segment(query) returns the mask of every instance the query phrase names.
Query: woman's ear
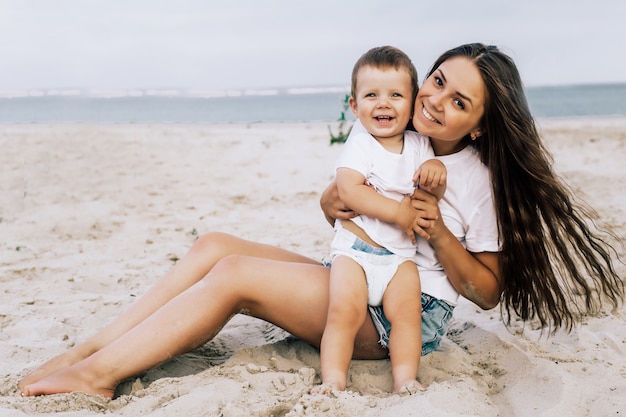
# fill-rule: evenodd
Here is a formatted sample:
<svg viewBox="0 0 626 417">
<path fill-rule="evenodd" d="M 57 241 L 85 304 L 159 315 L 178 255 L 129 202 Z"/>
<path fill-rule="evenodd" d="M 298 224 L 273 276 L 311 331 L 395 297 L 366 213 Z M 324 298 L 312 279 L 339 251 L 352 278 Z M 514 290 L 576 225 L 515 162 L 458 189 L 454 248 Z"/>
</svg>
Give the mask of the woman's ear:
<svg viewBox="0 0 626 417">
<path fill-rule="evenodd" d="M 471 140 L 475 140 L 479 137 L 482 136 L 482 132 L 480 128 L 476 129 L 471 132 L 470 133 Z"/>
</svg>

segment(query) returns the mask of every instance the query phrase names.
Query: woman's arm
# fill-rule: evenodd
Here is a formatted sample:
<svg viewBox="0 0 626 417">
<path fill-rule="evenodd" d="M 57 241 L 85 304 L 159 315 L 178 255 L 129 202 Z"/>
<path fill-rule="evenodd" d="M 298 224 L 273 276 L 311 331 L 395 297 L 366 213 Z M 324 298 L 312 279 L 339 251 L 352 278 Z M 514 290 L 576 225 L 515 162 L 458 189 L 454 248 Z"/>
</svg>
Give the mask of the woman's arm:
<svg viewBox="0 0 626 417">
<path fill-rule="evenodd" d="M 450 282 L 460 294 L 485 310 L 493 308 L 499 303 L 501 291 L 499 281 L 500 274 L 499 269 L 499 253 L 490 252 L 472 253 L 466 250 L 456 238 L 450 234 L 452 238 L 439 239 L 433 246 Z"/>
<path fill-rule="evenodd" d="M 436 218 L 436 220 L 420 220 L 419 224 L 430 236 L 429 242 L 433 246 L 449 280 L 459 293 L 482 308 L 487 309 L 495 307 L 499 302 L 501 293 L 500 282 L 499 253 L 490 252 L 472 253 L 467 251 L 445 225 L 441 217 L 436 198 L 427 192 L 420 190 L 416 190 L 413 201 L 413 206 L 419 211 L 424 212 L 423 218 Z"/>
</svg>

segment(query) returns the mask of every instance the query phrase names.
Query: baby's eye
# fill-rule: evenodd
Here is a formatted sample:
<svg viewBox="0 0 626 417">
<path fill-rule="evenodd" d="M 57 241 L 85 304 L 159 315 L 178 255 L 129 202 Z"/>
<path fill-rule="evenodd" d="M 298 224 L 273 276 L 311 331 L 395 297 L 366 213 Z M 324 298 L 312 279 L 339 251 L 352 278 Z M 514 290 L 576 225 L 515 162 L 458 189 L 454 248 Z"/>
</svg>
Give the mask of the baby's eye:
<svg viewBox="0 0 626 417">
<path fill-rule="evenodd" d="M 392 97 L 402 97 L 402 94 L 395 92 L 397 93 L 392 93 Z"/>
<path fill-rule="evenodd" d="M 376 97 L 376 94 L 374 93 L 369 93 L 365 94 L 365 97 Z"/>
</svg>

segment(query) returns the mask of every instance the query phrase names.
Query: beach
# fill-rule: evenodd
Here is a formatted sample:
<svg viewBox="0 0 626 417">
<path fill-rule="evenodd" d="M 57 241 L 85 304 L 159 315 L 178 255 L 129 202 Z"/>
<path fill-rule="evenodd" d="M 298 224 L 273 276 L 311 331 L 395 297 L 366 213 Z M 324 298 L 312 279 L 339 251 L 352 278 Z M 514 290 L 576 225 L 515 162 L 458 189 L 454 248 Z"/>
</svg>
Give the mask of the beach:
<svg viewBox="0 0 626 417">
<path fill-rule="evenodd" d="M 333 233 L 319 207 L 319 195 L 333 177 L 333 166 L 342 145 L 329 145 L 329 125 L 323 122 L 282 123 L 180 124 L 0 124 L 0 328 L 0 416 L 188 416 L 268 417 L 273 416 L 522 416 L 620 416 L 626 412 L 626 307 L 606 308 L 597 316 L 586 318 L 569 333 L 560 331 L 552 335 L 533 324 L 515 321 L 505 327 L 498 308 L 485 312 L 463 298 L 455 310 L 450 329 L 439 350 L 422 358 L 418 378 L 427 391 L 409 397 L 393 396 L 390 361 L 353 361 L 347 391 L 334 396 L 310 395 L 308 390 L 319 381 L 319 351 L 272 325 L 247 316 L 236 316 L 212 341 L 194 351 L 121 383 L 113 400 L 79 393 L 23 398 L 18 395 L 17 381 L 36 366 L 82 341 L 117 316 L 184 255 L 198 236 L 209 231 L 220 231 L 289 249 L 320 261 L 327 254 Z M 539 119 L 539 126 L 554 157 L 554 168 L 597 212 L 596 222 L 606 224 L 623 240 L 626 235 L 626 117 Z M 620 276 L 626 277 L 626 266 L 616 263 Z M 617 247 L 619 255 L 626 260 L 623 247 Z"/>
</svg>

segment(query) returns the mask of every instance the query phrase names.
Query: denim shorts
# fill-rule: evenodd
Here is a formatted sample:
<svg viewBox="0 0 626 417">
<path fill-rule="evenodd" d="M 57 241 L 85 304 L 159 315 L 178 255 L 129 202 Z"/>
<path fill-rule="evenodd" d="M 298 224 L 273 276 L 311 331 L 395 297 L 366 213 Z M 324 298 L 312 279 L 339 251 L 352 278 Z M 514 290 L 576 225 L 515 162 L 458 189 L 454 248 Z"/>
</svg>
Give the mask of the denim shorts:
<svg viewBox="0 0 626 417">
<path fill-rule="evenodd" d="M 453 314 L 454 307 L 443 301 L 424 293 L 421 294 L 422 312 L 422 351 L 421 355 L 424 356 L 436 350 L 447 332 L 449 321 Z M 371 318 L 379 334 L 379 342 L 381 346 L 388 348 L 391 329 L 391 324 L 384 314 L 383 306 L 368 306 Z M 353 249 L 357 249 L 369 253 L 379 253 L 381 249 L 368 244 L 357 237 Z M 325 266 L 330 267 L 330 262 L 323 260 Z"/>
<path fill-rule="evenodd" d="M 454 307 L 442 300 L 437 299 L 427 294 L 421 293 L 422 313 L 422 351 L 421 355 L 424 356 L 436 350 L 440 344 L 447 331 L 450 318 L 452 317 Z M 370 315 L 379 334 L 380 338 L 379 343 L 384 347 L 388 348 L 389 341 L 389 337 L 391 330 L 391 324 L 385 316 L 382 306 L 376 307 L 368 306 Z"/>
</svg>

